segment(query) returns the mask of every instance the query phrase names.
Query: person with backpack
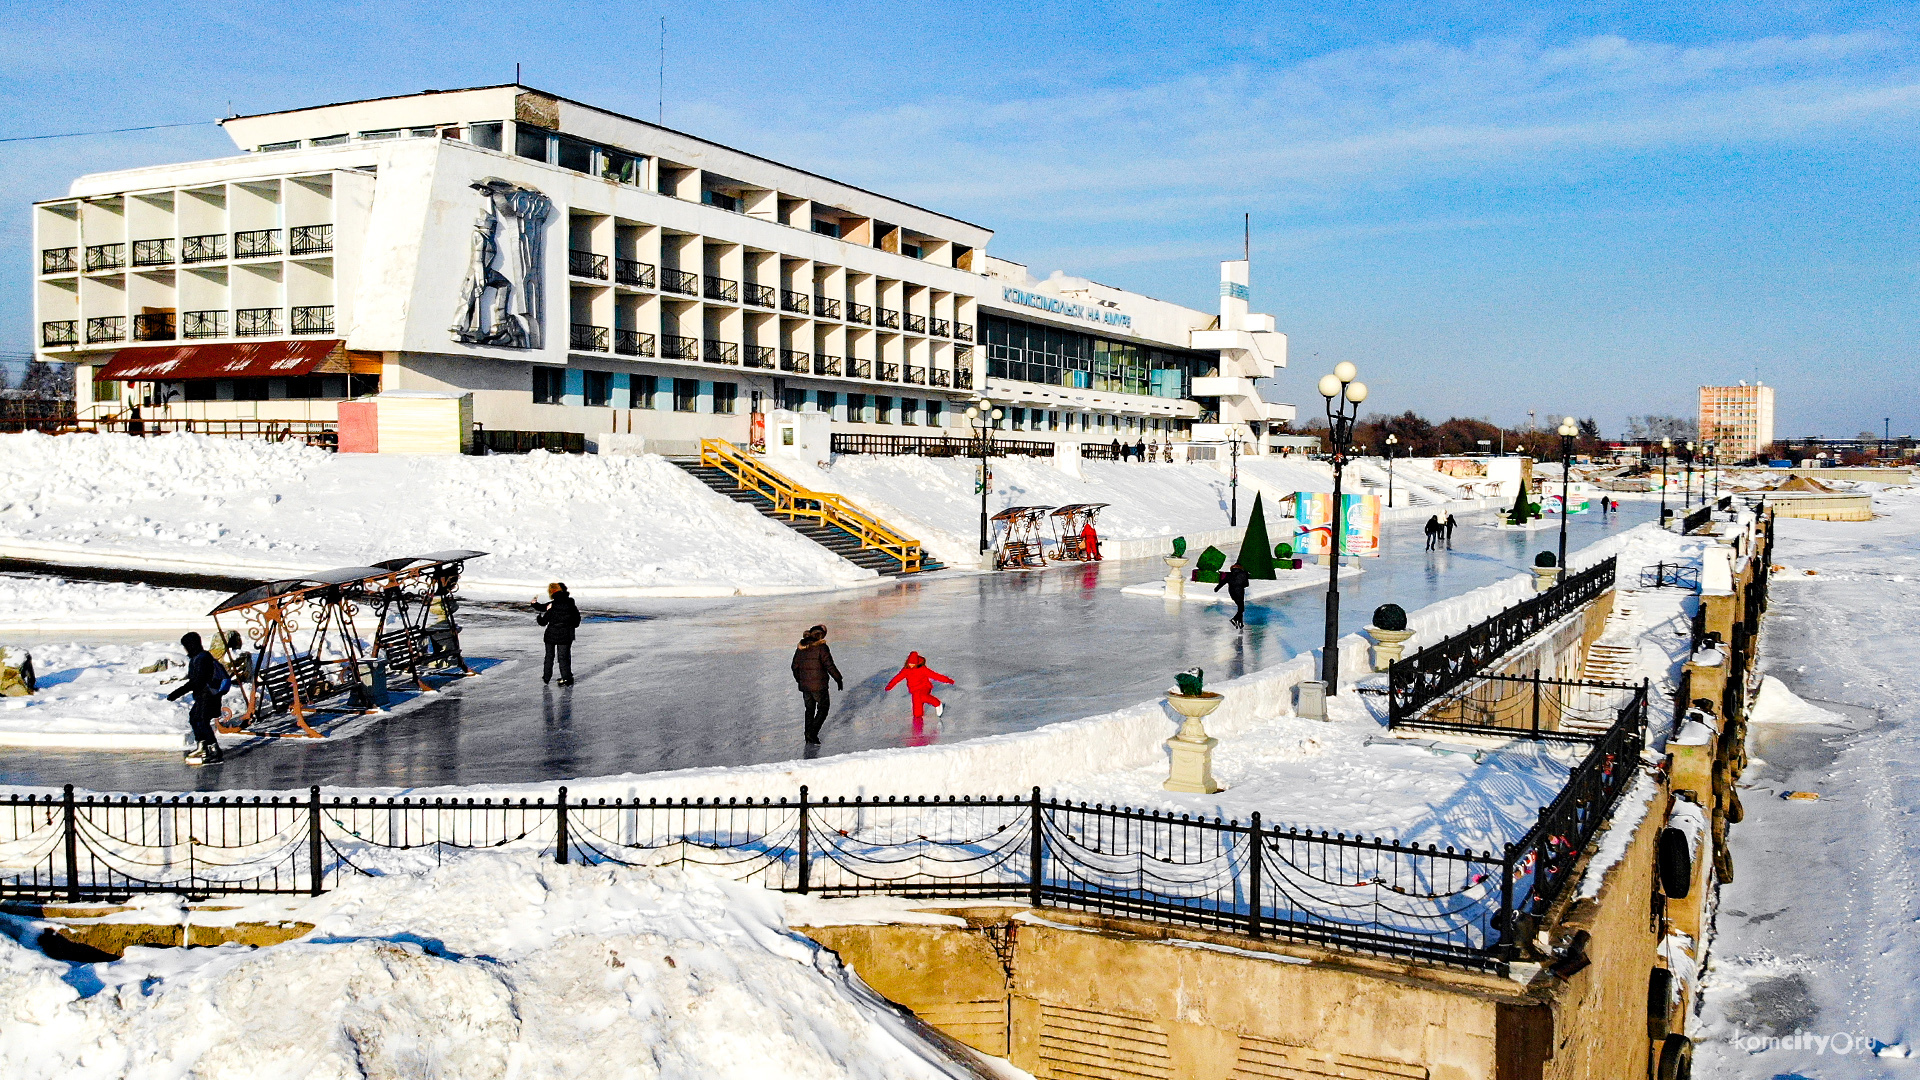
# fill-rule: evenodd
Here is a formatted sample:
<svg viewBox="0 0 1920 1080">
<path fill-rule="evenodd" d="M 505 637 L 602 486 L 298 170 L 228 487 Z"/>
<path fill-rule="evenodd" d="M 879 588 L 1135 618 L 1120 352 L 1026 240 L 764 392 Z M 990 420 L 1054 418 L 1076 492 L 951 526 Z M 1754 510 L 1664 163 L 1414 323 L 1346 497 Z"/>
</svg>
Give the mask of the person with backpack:
<svg viewBox="0 0 1920 1080">
<path fill-rule="evenodd" d="M 543 635 L 544 648 L 543 683 L 551 682 L 557 657 L 560 673 L 558 686 L 573 686 L 574 680 L 571 663 L 571 649 L 577 630 L 582 620 L 577 604 L 568 592 L 564 583 L 555 582 L 548 586 L 549 602 L 543 603 L 536 600 L 532 606 L 540 613 L 537 620 L 545 629 Z"/>
<path fill-rule="evenodd" d="M 925 659 L 915 650 L 909 654 L 903 667 L 884 688 L 883 692 L 889 692 L 904 679 L 910 692 L 914 720 L 917 725 L 924 720 L 924 713 L 927 706 L 932 706 L 936 717 L 943 715 L 944 703 L 932 694 L 932 685 L 936 682 L 953 684 L 954 680 L 927 667 Z"/>
<path fill-rule="evenodd" d="M 816 745 L 820 742 L 819 735 L 830 708 L 829 677 L 844 692 L 844 680 L 825 641 L 828 629 L 823 625 L 816 625 L 805 631 L 793 656 L 791 667 L 797 685 L 803 696 L 806 743 Z"/>
<path fill-rule="evenodd" d="M 1230 624 L 1237 628 L 1244 628 L 1244 615 L 1246 603 L 1246 594 L 1250 580 L 1250 573 L 1236 560 L 1216 584 L 1214 592 L 1218 592 L 1223 586 L 1227 588 L 1230 597 L 1236 605 L 1236 610 Z"/>
<path fill-rule="evenodd" d="M 221 698 L 232 686 L 227 670 L 205 649 L 198 633 L 188 632 L 179 639 L 188 656 L 186 679 L 167 696 L 167 700 L 174 701 L 189 693 L 193 696 L 188 718 L 197 745 L 184 756 L 189 765 L 217 764 L 225 759 L 217 740 L 213 724 L 221 714 Z"/>
</svg>

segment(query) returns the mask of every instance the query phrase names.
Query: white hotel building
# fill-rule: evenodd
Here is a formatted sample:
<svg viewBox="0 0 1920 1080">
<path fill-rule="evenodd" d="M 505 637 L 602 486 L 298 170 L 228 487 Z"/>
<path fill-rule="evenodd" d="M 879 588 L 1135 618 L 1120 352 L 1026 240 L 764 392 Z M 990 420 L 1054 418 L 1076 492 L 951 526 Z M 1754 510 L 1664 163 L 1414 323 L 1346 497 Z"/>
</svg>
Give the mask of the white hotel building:
<svg viewBox="0 0 1920 1080">
<path fill-rule="evenodd" d="M 474 422 L 487 433 L 581 432 L 590 448 L 627 432 L 666 454 L 690 451 L 701 436 L 748 441 L 756 414 L 780 408 L 831 413 L 834 435 L 940 436 L 965 425 L 955 413 L 983 395 L 1003 410 L 1003 438 L 1096 443 L 1266 441 L 1268 424 L 1293 418 L 1293 406 L 1262 402 L 1253 384 L 1285 364 L 1285 339 L 1270 316 L 1248 313 L 1246 262 L 1224 263 L 1217 316 L 1062 275 L 1034 281 L 1023 266 L 988 256 L 989 229 L 662 127 L 513 84 L 348 103 L 224 120 L 239 156 L 82 176 L 64 197 L 34 205 L 36 320 L 41 358 L 85 365 L 76 383 L 82 417 L 122 416 L 139 404 L 143 419 L 333 420 L 340 400 L 386 391 L 470 392 Z"/>
</svg>

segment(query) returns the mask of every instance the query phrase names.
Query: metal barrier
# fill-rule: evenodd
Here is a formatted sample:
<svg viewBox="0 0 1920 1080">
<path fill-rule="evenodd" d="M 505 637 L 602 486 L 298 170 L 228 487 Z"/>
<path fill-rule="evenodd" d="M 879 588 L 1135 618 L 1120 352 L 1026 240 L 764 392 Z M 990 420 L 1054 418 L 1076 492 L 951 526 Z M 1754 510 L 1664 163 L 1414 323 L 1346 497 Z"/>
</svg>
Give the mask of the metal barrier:
<svg viewBox="0 0 1920 1080">
<path fill-rule="evenodd" d="M 1645 567 L 1641 570 L 1639 583 L 1641 588 L 1653 588 L 1672 587 L 1698 591 L 1700 571 L 1698 565 L 1674 564 L 1660 562 L 1651 567 Z"/>
<path fill-rule="evenodd" d="M 1394 727 L 1414 718 L 1420 711 L 1474 678 L 1531 637 L 1593 601 L 1614 586 L 1617 558 L 1612 558 L 1563 579 L 1551 588 L 1528 598 L 1478 624 L 1392 664 L 1389 669 L 1389 724 Z"/>
<path fill-rule="evenodd" d="M 333 421 L 299 420 L 134 418 L 121 416 L 103 419 L 45 418 L 2 416 L 0 420 L 0 432 L 39 431 L 51 434 L 72 433 L 114 433 L 138 436 L 153 436 L 176 432 L 184 432 L 221 437 L 250 438 L 271 441 L 295 441 L 329 450 L 337 449 L 337 423 Z"/>
<path fill-rule="evenodd" d="M 1687 514 L 1682 523 L 1681 535 L 1689 535 L 1710 522 L 1714 511 L 1713 505 L 1704 505 L 1698 509 Z"/>
<path fill-rule="evenodd" d="M 1417 716 L 1390 723 L 1393 730 L 1419 730 L 1568 743 L 1591 742 L 1614 724 L 1621 711 L 1649 693 L 1648 684 L 1545 678 L 1535 672 L 1530 675 L 1484 675 L 1441 702 L 1422 710 Z"/>
<path fill-rule="evenodd" d="M 835 454 L 912 455 L 932 457 L 978 457 L 980 453 L 980 440 L 969 438 L 835 433 L 831 435 L 830 451 Z M 990 440 L 988 451 L 989 456 L 1020 456 L 1051 457 L 1055 454 L 1053 442 Z"/>
<path fill-rule="evenodd" d="M 920 541 L 903 535 L 836 494 L 807 490 L 724 440 L 702 438 L 700 464 L 717 468 L 734 478 L 743 489 L 757 491 L 773 503 L 772 513 L 789 518 L 810 518 L 848 533 L 860 542 L 862 547 L 878 550 L 900 562 L 903 574 L 922 570 L 924 555 Z"/>
</svg>

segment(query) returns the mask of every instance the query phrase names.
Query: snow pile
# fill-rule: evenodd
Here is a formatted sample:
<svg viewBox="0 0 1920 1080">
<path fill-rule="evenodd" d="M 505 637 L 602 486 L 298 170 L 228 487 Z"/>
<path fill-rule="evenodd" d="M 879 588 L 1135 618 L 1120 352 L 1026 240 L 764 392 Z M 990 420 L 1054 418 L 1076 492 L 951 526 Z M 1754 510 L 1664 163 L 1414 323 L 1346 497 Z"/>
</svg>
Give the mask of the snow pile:
<svg viewBox="0 0 1920 1080">
<path fill-rule="evenodd" d="M 194 629 L 202 628 L 209 622 L 204 616 L 226 595 L 209 591 L 168 589 L 136 584 L 49 579 L 25 575 L 0 574 L 0 631 Z"/>
<path fill-rule="evenodd" d="M 184 678 L 186 657 L 177 645 L 150 643 L 139 645 L 46 644 L 29 646 L 38 680 L 38 692 L 26 697 L 0 697 L 0 745 L 55 747 L 102 747 L 120 750 L 179 750 L 188 742 L 187 701 L 168 702 L 163 697 Z M 171 663 L 166 671 L 142 675 L 138 669 L 164 657 Z"/>
<path fill-rule="evenodd" d="M 809 540 L 712 491 L 661 457 L 489 456 L 334 455 L 298 444 L 174 434 L 155 438 L 81 434 L 54 437 L 30 434 L 0 436 L 0 553 L 70 562 L 227 570 L 277 576 L 452 548 L 489 551 L 469 568 L 466 584 L 473 592 L 520 597 L 555 579 L 586 595 L 730 595 L 822 590 L 874 580 L 873 572 L 854 567 Z"/>
<path fill-rule="evenodd" d="M 418 874 L 354 879 L 292 914 L 317 926 L 301 940 L 264 948 L 131 949 L 120 962 L 68 966 L 0 937 L 0 1073 L 23 1080 L 134 1076 L 219 1078 L 404 1076 L 497 1077 L 929 1078 L 974 1076 L 915 1020 L 874 993 L 832 953 L 788 929 L 776 894 L 694 873 L 556 865 L 529 854 L 473 852 Z"/>
<path fill-rule="evenodd" d="M 1749 722 L 1761 724 L 1845 724 L 1844 717 L 1808 702 L 1795 695 L 1779 678 L 1769 675 L 1763 678 L 1760 689 L 1748 716 Z"/>
</svg>

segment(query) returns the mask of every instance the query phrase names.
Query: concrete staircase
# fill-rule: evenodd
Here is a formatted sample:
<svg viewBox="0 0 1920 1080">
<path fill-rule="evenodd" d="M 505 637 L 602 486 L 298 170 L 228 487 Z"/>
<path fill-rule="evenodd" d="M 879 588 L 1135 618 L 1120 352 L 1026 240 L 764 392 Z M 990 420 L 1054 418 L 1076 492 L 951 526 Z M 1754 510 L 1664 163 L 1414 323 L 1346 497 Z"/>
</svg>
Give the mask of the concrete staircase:
<svg viewBox="0 0 1920 1080">
<path fill-rule="evenodd" d="M 1584 657 L 1582 680 L 1629 684 L 1641 682 L 1636 665 L 1636 650 L 1630 643 L 1636 640 L 1637 622 L 1634 593 L 1624 589 L 1615 591 L 1613 607 L 1600 635 Z M 1616 692 L 1588 690 L 1582 692 L 1582 697 L 1570 703 L 1571 709 L 1559 724 L 1562 730 L 1598 735 L 1606 732 L 1612 725 L 1610 704 Z"/>
<path fill-rule="evenodd" d="M 900 560 L 879 549 L 864 546 L 858 537 L 839 527 L 781 516 L 773 499 L 759 491 L 742 487 L 733 475 L 718 466 L 704 463 L 698 459 L 678 459 L 674 463 L 715 491 L 735 501 L 748 506 L 815 542 L 855 565 L 874 570 L 884 575 L 895 576 L 944 569 L 944 565 L 922 553 L 919 570 L 905 571 Z"/>
</svg>

